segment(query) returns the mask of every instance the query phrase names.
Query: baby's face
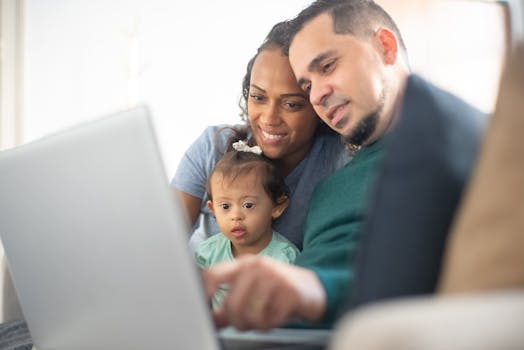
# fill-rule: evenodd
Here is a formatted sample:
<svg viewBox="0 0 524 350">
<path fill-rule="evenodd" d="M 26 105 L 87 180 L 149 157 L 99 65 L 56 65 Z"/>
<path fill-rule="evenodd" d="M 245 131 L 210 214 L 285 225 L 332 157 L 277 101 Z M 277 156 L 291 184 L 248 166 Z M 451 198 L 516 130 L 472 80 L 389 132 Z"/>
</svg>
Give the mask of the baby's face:
<svg viewBox="0 0 524 350">
<path fill-rule="evenodd" d="M 210 182 L 210 187 L 213 201 L 207 203 L 215 215 L 220 231 L 232 242 L 232 249 L 235 256 L 246 253 L 257 253 L 267 246 L 271 240 L 272 236 L 271 224 L 276 211 L 276 206 L 264 190 L 261 177 L 253 173 L 243 174 L 238 174 L 234 179 L 224 178 L 221 173 L 214 173 Z"/>
</svg>

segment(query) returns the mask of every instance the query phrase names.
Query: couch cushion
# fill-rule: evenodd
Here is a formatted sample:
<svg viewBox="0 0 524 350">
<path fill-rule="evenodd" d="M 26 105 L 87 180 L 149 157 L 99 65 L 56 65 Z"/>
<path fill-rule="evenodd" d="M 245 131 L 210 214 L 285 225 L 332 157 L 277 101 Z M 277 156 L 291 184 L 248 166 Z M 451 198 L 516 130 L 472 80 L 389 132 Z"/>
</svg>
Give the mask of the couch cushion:
<svg viewBox="0 0 524 350">
<path fill-rule="evenodd" d="M 524 46 L 520 46 L 511 57 L 502 78 L 496 110 L 491 120 L 474 175 L 450 237 L 440 288 L 441 293 L 468 292 L 519 287 L 524 287 L 524 105 Z"/>
</svg>

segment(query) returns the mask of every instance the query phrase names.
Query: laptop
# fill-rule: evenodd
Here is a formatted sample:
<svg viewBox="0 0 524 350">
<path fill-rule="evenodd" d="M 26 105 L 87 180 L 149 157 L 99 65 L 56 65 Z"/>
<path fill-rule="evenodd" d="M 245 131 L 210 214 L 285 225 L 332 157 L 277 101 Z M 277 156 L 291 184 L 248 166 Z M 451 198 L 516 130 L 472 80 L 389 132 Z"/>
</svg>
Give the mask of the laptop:
<svg viewBox="0 0 524 350">
<path fill-rule="evenodd" d="M 139 107 L 80 125 L 13 149 L 0 152 L 0 234 L 17 294 L 35 346 L 38 350 L 147 349 L 206 349 L 323 348 L 329 336 L 329 331 L 277 329 L 268 333 L 256 332 L 242 333 L 229 329 L 217 334 L 212 320 L 199 273 L 187 244 L 190 230 L 182 208 L 169 187 L 157 144 L 151 119 L 147 107 Z"/>
</svg>

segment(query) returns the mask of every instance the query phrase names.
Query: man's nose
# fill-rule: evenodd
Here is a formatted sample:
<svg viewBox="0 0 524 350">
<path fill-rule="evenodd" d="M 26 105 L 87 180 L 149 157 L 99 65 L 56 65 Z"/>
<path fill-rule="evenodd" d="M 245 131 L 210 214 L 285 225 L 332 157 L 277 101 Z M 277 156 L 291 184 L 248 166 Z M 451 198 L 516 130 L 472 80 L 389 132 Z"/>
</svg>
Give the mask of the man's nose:
<svg viewBox="0 0 524 350">
<path fill-rule="evenodd" d="M 326 107 L 326 101 L 328 97 L 332 92 L 332 90 L 329 85 L 322 81 L 318 79 L 315 83 L 311 82 L 309 97 L 310 101 L 313 106 L 317 106 Z"/>
</svg>

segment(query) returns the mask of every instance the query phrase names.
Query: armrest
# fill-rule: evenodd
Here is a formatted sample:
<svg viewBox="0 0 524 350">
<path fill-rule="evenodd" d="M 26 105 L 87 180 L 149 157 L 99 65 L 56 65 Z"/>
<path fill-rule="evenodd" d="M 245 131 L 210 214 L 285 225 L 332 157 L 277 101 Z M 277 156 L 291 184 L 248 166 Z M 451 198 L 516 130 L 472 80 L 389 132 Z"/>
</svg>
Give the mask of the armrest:
<svg viewBox="0 0 524 350">
<path fill-rule="evenodd" d="M 521 329 L 524 322 L 524 289 L 503 292 L 447 297 L 425 297 L 373 304 L 357 310 L 349 314 L 338 323 L 330 346 L 331 350 L 359 349 L 364 350 L 388 350 L 392 349 L 419 350 L 466 350 L 516 349 L 524 347 L 524 334 Z"/>
</svg>

